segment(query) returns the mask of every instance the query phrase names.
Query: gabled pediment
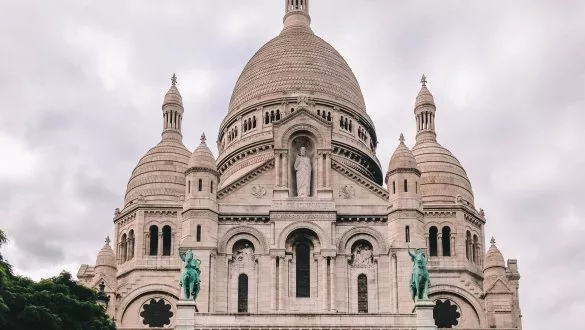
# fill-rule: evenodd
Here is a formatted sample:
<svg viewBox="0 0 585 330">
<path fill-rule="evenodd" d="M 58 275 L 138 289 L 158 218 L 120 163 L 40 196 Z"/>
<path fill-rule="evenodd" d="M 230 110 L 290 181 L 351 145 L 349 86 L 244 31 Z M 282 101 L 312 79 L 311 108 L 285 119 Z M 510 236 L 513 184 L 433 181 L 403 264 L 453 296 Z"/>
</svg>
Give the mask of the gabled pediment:
<svg viewBox="0 0 585 330">
<path fill-rule="evenodd" d="M 237 180 L 229 184 L 220 190 L 218 192 L 218 197 L 220 200 L 224 198 L 233 192 L 245 186 L 259 176 L 269 171 L 274 168 L 274 159 L 269 159 L 254 168 L 243 175 Z"/>
<path fill-rule="evenodd" d="M 315 143 L 317 148 L 331 148 L 332 130 L 333 124 L 317 115 L 306 107 L 301 107 L 281 120 L 273 124 L 273 133 L 275 145 L 275 149 L 287 149 L 291 136 L 298 132 L 305 131 L 310 133 L 316 139 Z"/>
<path fill-rule="evenodd" d="M 506 283 L 500 278 L 499 278 L 484 292 L 487 294 L 491 294 L 489 293 L 496 294 L 502 294 L 502 293 L 506 294 L 510 293 L 511 295 L 512 291 Z"/>
</svg>

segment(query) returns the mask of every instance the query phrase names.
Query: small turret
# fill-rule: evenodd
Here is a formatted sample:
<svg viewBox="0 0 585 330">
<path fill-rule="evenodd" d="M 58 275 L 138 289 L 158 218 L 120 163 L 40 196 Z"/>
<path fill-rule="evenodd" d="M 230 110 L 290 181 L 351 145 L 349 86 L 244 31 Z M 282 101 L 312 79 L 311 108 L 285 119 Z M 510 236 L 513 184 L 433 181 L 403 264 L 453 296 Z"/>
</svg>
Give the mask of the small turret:
<svg viewBox="0 0 585 330">
<path fill-rule="evenodd" d="M 415 105 L 415 112 L 417 127 L 417 132 L 416 139 L 417 143 L 427 140 L 436 141 L 435 124 L 435 116 L 436 108 L 433 96 L 428 89 L 426 85 L 427 84 L 427 80 L 424 74 L 421 79 L 421 88 L 416 98 Z"/>
<path fill-rule="evenodd" d="M 285 0 L 285 15 L 283 20 L 285 29 L 292 26 L 300 26 L 309 28 L 311 20 L 309 13 L 309 0 Z"/>
<path fill-rule="evenodd" d="M 184 110 L 182 101 L 182 97 L 176 86 L 177 78 L 174 73 L 171 79 L 172 84 L 165 96 L 162 107 L 163 115 L 163 131 L 162 136 L 163 140 L 169 139 L 182 140 L 182 135 L 181 131 L 182 123 L 182 118 Z"/>
<path fill-rule="evenodd" d="M 421 197 L 419 190 L 419 184 L 421 173 L 418 167 L 412 151 L 406 146 L 403 134 L 400 134 L 399 144 L 391 157 L 387 173 L 385 179 L 390 195 L 389 200 L 393 208 L 402 208 L 419 209 Z"/>
</svg>

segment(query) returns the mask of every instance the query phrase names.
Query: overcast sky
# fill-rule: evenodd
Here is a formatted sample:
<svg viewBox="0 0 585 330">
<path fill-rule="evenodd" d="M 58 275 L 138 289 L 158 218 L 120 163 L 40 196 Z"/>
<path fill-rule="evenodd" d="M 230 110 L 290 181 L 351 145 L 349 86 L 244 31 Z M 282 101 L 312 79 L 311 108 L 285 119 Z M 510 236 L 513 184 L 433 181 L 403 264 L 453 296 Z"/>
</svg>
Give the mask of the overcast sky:
<svg viewBox="0 0 585 330">
<path fill-rule="evenodd" d="M 350 64 L 362 88 L 368 111 L 376 126 L 380 142 L 377 154 L 385 169 L 402 131 L 409 146 L 413 146 L 415 129 L 413 106 L 421 74 L 426 73 L 437 104 L 436 126 L 439 142 L 451 150 L 465 167 L 473 185 L 476 205 L 487 213 L 486 238 L 494 236 L 505 258 L 518 258 L 521 275 L 521 301 L 524 329 L 579 329 L 585 309 L 585 245 L 584 193 L 585 140 L 585 1 L 461 1 L 313 0 L 311 4 L 312 29 L 336 48 Z M 2 251 L 18 273 L 37 279 L 57 274 L 63 268 L 75 274 L 80 263 L 93 263 L 106 235 L 112 235 L 114 208 L 122 206 L 127 179 L 140 157 L 160 140 L 162 98 L 170 84 L 170 75 L 176 71 L 185 106 L 183 129 L 185 146 L 193 150 L 203 129 L 213 141 L 227 108 L 234 83 L 249 58 L 264 43 L 278 34 L 282 26 L 283 0 L 111 1 L 44 1 L 1 0 L 0 9 L 0 225 L 11 241 Z"/>
</svg>

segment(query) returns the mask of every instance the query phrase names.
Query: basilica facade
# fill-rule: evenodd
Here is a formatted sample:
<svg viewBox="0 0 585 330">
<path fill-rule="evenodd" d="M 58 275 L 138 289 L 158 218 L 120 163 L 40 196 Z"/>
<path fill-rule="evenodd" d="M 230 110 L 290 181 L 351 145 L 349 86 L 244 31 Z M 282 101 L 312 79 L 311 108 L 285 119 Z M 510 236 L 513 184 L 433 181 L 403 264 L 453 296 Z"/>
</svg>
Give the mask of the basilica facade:
<svg viewBox="0 0 585 330">
<path fill-rule="evenodd" d="M 433 315 L 437 327 L 468 329 L 522 329 L 518 292 L 520 277 L 516 260 L 505 261 L 493 239 L 486 245 L 484 211 L 475 207 L 471 183 L 458 159 L 437 141 L 436 115 L 440 115 L 424 77 L 418 96 L 413 90 L 413 119 L 418 129 L 411 149 L 402 134 L 392 155 L 376 155 L 378 139 L 357 80 L 347 63 L 335 49 L 311 30 L 308 0 L 285 0 L 284 26 L 280 34 L 260 48 L 243 69 L 234 89 L 227 113 L 218 130 L 216 158 L 209 149 L 205 134 L 193 153 L 184 146 L 182 136 L 183 102 L 174 77 L 162 105 L 163 128 L 161 141 L 142 157 L 129 178 L 123 205 L 115 211 L 113 245 L 107 240 L 94 265 L 81 265 L 77 276 L 83 284 L 97 289 L 103 283 L 110 298 L 107 310 L 120 329 L 174 328 L 177 321 L 177 303 L 181 299 L 179 251 L 192 250 L 201 263 L 201 288 L 196 300 L 199 329 L 280 328 L 344 328 L 414 329 L 412 300 L 409 285 L 412 266 L 408 249 L 422 248 L 429 257 L 428 266 L 431 276 L 430 298 L 435 305 Z M 390 164 L 384 174 L 378 156 Z"/>
</svg>

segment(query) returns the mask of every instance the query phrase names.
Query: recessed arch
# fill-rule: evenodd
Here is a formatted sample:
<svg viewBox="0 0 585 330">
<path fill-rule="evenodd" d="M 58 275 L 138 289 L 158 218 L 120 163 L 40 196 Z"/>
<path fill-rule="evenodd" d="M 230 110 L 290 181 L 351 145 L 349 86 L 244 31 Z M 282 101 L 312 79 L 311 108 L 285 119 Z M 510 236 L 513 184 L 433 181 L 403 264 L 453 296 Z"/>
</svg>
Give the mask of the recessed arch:
<svg viewBox="0 0 585 330">
<path fill-rule="evenodd" d="M 127 294 L 122 300 L 117 310 L 116 319 L 122 321 L 125 314 L 128 308 L 132 303 L 141 298 L 148 295 L 165 295 L 172 299 L 175 304 L 180 299 L 178 298 L 179 294 L 178 289 L 173 286 L 165 284 L 159 283 L 161 284 L 152 284 L 141 286 Z"/>
<path fill-rule="evenodd" d="M 373 248 L 374 254 L 378 255 L 383 254 L 388 254 L 388 248 L 384 236 L 378 231 L 369 227 L 363 226 L 359 226 L 351 229 L 344 233 L 340 239 L 337 248 L 339 254 L 343 254 L 350 255 L 352 244 L 361 239 L 367 240 L 371 244 Z"/>
<path fill-rule="evenodd" d="M 477 297 L 471 294 L 467 291 L 461 288 L 455 286 L 444 284 L 440 284 L 438 285 L 434 285 L 429 288 L 429 297 L 431 300 L 438 299 L 448 299 L 450 295 L 457 297 L 467 303 L 473 310 L 475 314 L 479 321 L 481 328 L 487 328 L 487 321 L 485 313 L 478 313 L 483 310 L 482 304 Z"/>
<path fill-rule="evenodd" d="M 264 235 L 261 232 L 254 228 L 246 226 L 239 226 L 230 229 L 224 234 L 219 242 L 219 253 L 231 253 L 234 244 L 238 241 L 244 239 L 249 240 L 254 246 L 257 253 L 259 252 L 264 254 L 268 253 L 269 246 Z"/>
<path fill-rule="evenodd" d="M 298 229 L 307 229 L 313 231 L 317 236 L 322 248 L 328 246 L 327 236 L 321 227 L 312 222 L 306 221 L 299 222 L 294 222 L 286 226 L 281 232 L 278 239 L 277 244 L 277 248 L 285 249 L 286 245 L 286 241 L 292 232 Z"/>
</svg>

